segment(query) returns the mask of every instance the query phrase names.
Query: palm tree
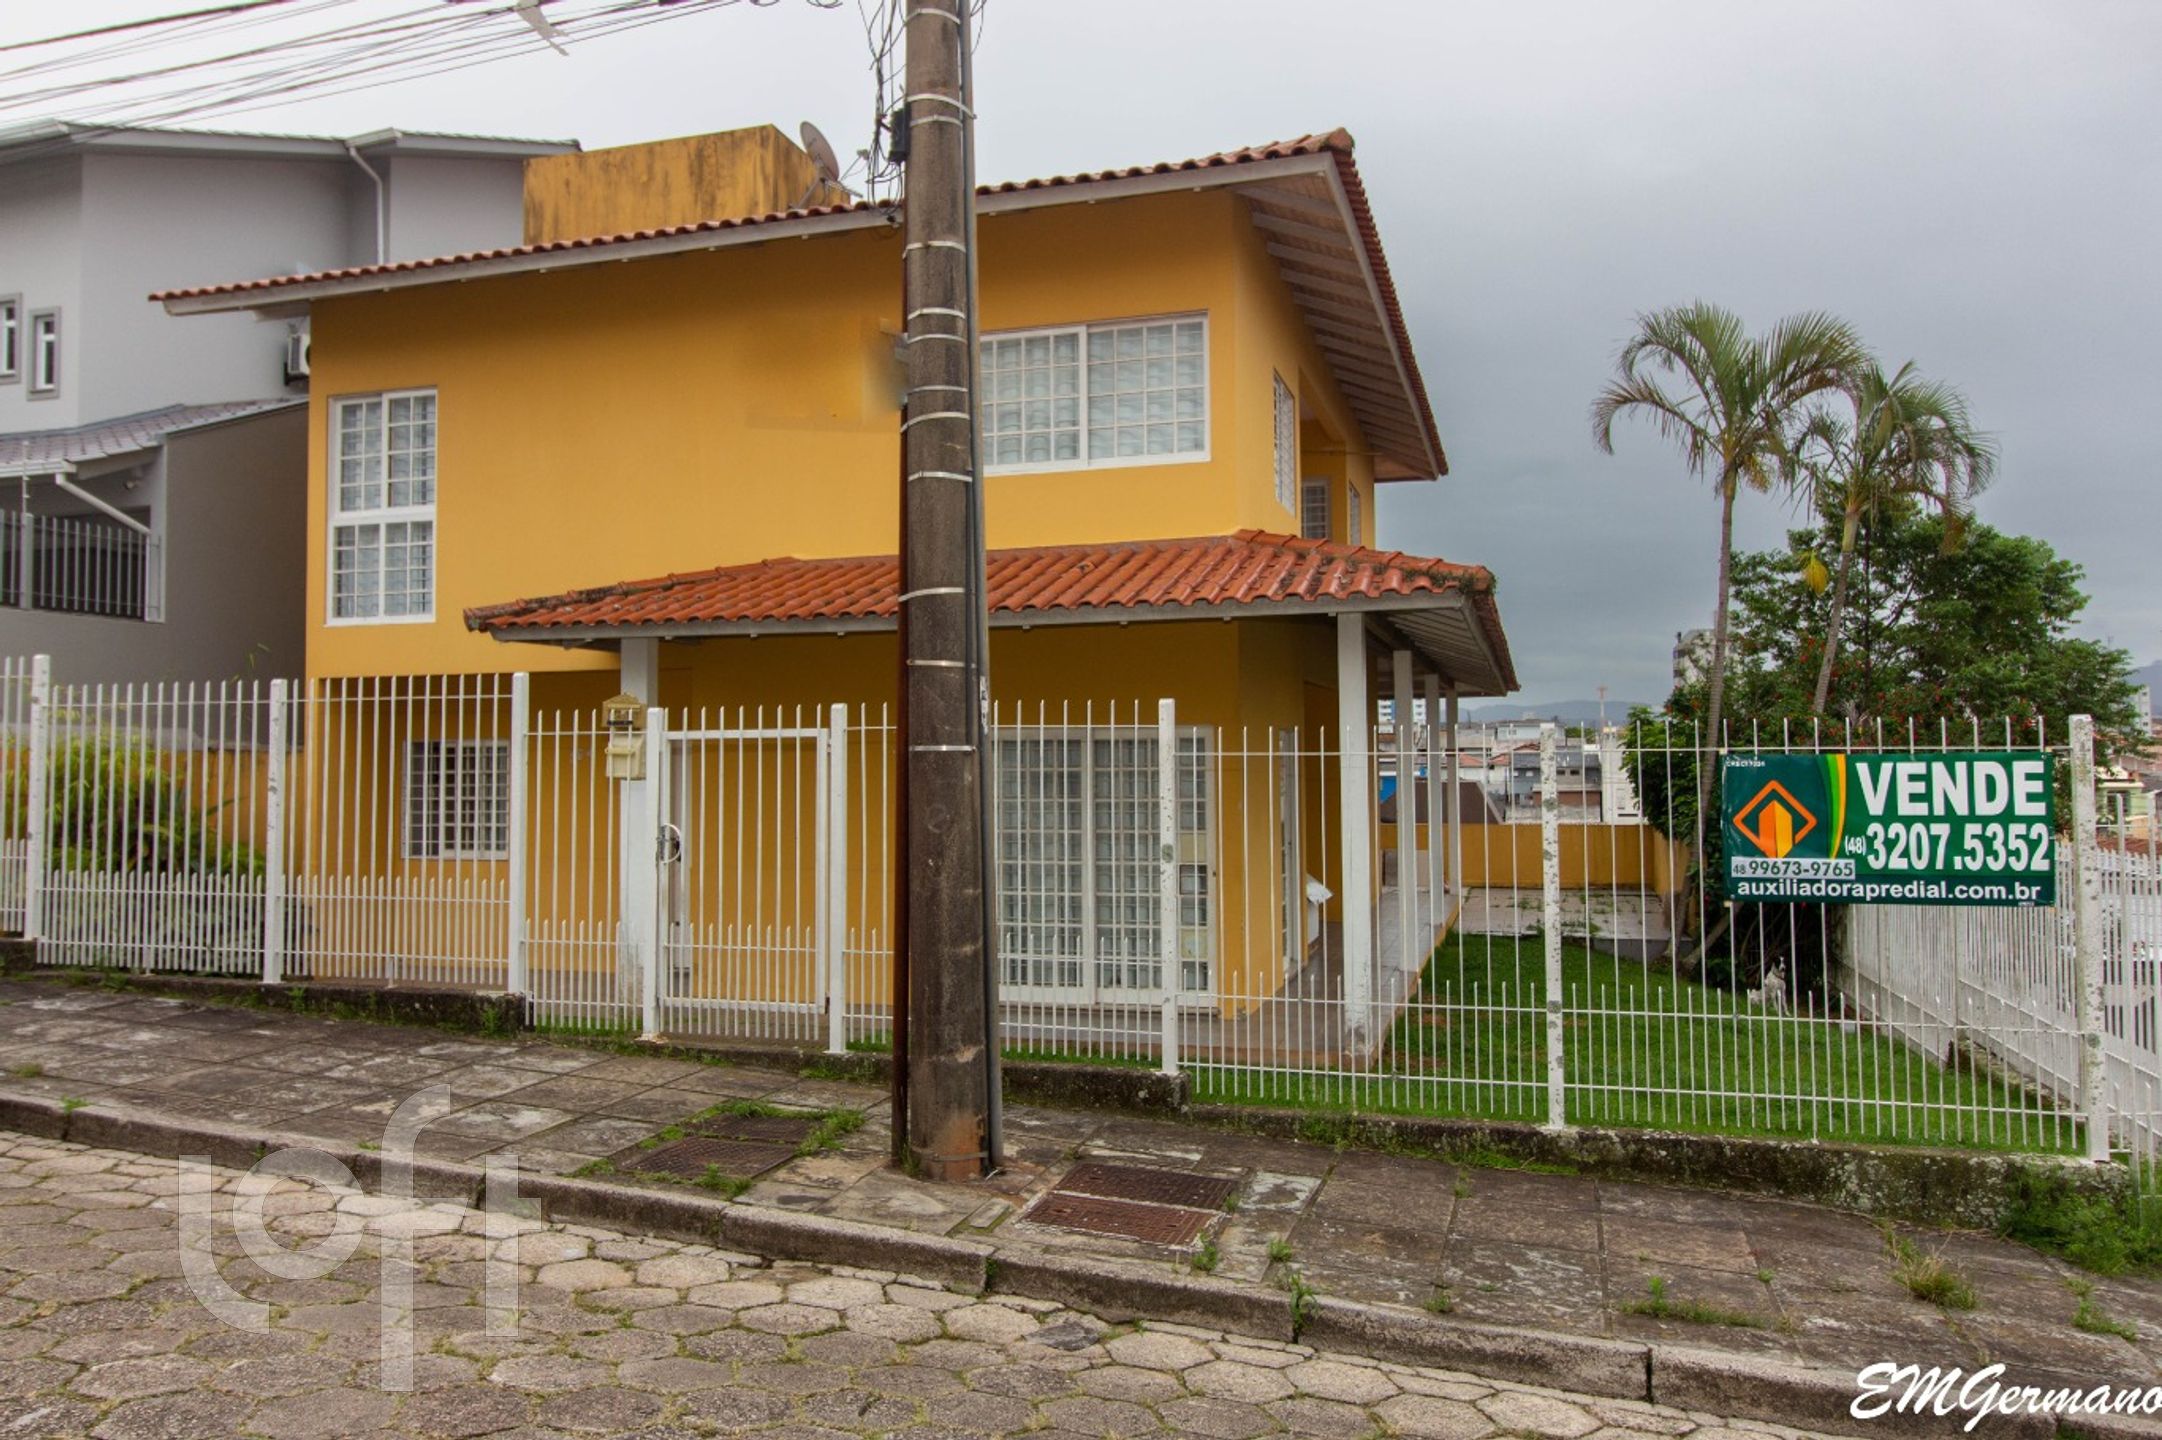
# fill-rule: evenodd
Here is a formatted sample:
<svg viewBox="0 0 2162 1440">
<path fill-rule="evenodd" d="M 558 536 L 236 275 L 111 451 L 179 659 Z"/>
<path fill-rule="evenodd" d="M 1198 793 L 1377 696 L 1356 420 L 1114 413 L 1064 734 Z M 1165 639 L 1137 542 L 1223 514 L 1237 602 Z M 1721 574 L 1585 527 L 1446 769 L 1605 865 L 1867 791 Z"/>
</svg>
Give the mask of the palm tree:
<svg viewBox="0 0 2162 1440">
<path fill-rule="evenodd" d="M 1678 443 L 1691 473 L 1713 480 L 1721 507 L 1717 592 L 1710 665 L 1707 728 L 1714 746 L 1721 737 L 1728 638 L 1734 504 L 1741 487 L 1765 492 L 1794 472 L 1790 446 L 1813 397 L 1842 385 L 1869 363 L 1865 348 L 1849 325 L 1819 311 L 1784 318 L 1761 336 L 1752 336 L 1737 315 L 1702 301 L 1638 316 L 1638 331 L 1617 354 L 1615 375 L 1592 405 L 1593 438 L 1603 452 L 1613 453 L 1613 422 L 1625 414 L 1642 414 L 1665 439 Z M 1699 829 L 1709 781 L 1709 767 L 1700 768 Z M 1680 381 L 1671 392 L 1665 384 L 1669 376 Z"/>
<path fill-rule="evenodd" d="M 1994 478 L 1997 456 L 1995 441 L 1972 427 L 1964 395 L 1947 385 L 1922 379 L 1911 360 L 1889 378 L 1873 363 L 1857 369 L 1844 388 L 1852 417 L 1824 408 L 1806 418 L 1792 452 L 1793 475 L 1820 511 L 1842 515 L 1839 556 L 1830 581 L 1832 597 L 1810 711 L 1821 715 L 1828 702 L 1859 530 L 1865 517 L 1872 519 L 1888 505 L 1924 502 L 1935 505 L 1945 518 L 1945 547 L 1957 546 L 1974 497 Z"/>
</svg>

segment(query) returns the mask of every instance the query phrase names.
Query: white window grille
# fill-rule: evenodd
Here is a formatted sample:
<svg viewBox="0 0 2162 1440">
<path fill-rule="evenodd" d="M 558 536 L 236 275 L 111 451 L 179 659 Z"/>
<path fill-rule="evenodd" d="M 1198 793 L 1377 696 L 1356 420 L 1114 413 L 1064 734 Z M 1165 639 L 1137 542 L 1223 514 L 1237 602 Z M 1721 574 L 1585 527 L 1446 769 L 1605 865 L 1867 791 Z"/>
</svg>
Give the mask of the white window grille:
<svg viewBox="0 0 2162 1440">
<path fill-rule="evenodd" d="M 30 320 L 29 388 L 32 394 L 55 394 L 59 388 L 61 360 L 60 316 L 56 310 L 31 312 Z"/>
<path fill-rule="evenodd" d="M 1161 992 L 1157 739 L 1128 727 L 1002 728 L 997 744 L 997 793 L 1000 951 L 1006 985 L 1102 995 Z M 1179 858 L 1181 990 L 1199 995 L 1211 990 L 1214 924 L 1211 873 L 1214 840 L 1210 748 L 1207 732 L 1189 731 L 1179 737 Z"/>
<path fill-rule="evenodd" d="M 12 383 L 20 378 L 22 338 L 21 329 L 21 301 L 19 296 L 0 296 L 0 383 Z"/>
<path fill-rule="evenodd" d="M 1329 538 L 1329 520 L 1330 516 L 1329 487 L 1327 480 L 1309 480 L 1304 483 L 1302 499 L 1301 524 L 1302 534 L 1305 538 L 1323 540 Z"/>
<path fill-rule="evenodd" d="M 509 852 L 509 745 L 503 741 L 408 741 L 405 756 L 405 859 L 505 859 Z"/>
<path fill-rule="evenodd" d="M 335 622 L 432 619 L 434 591 L 436 468 L 436 396 L 431 390 L 342 399 L 334 407 L 331 507 L 330 621 Z"/>
<path fill-rule="evenodd" d="M 1275 375 L 1274 380 L 1273 432 L 1274 436 L 1274 468 L 1277 499 L 1288 510 L 1295 509 L 1297 498 L 1297 413 L 1295 399 L 1291 390 L 1280 375 Z"/>
<path fill-rule="evenodd" d="M 1355 486 L 1347 485 L 1347 539 L 1350 544 L 1361 545 L 1365 544 L 1363 517 L 1363 496 Z"/>
<path fill-rule="evenodd" d="M 1075 468 L 1205 458 L 1208 452 L 1207 333 L 1206 317 L 1191 317 L 1008 333 L 985 337 L 981 354 L 982 423 L 987 469 Z"/>
</svg>

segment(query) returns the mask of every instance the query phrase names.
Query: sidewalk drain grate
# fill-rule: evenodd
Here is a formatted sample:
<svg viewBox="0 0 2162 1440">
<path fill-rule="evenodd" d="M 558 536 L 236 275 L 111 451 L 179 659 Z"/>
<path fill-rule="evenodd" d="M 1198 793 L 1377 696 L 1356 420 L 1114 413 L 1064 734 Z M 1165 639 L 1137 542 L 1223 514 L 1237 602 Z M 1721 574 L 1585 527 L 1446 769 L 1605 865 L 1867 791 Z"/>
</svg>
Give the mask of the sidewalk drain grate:
<svg viewBox="0 0 2162 1440">
<path fill-rule="evenodd" d="M 1054 1191 L 1040 1198 L 1022 1217 L 1037 1224 L 1097 1234 L 1112 1235 L 1168 1246 L 1189 1246 L 1213 1217 L 1204 1211 L 1153 1204 L 1086 1196 Z"/>
<path fill-rule="evenodd" d="M 1056 1191 L 1111 1199 L 1221 1211 L 1237 1186 L 1236 1179 L 1185 1172 L 1087 1161 L 1074 1167 L 1055 1187 Z"/>
<path fill-rule="evenodd" d="M 790 1116 L 738 1116 L 720 1115 L 697 1123 L 690 1127 L 695 1135 L 787 1145 L 792 1148 L 801 1144 L 811 1135 L 813 1119 Z"/>
<path fill-rule="evenodd" d="M 618 1153 L 614 1161 L 624 1169 L 692 1178 L 703 1176 L 711 1166 L 730 1178 L 750 1179 L 794 1157 L 794 1147 L 742 1140 L 693 1137 L 665 1144 L 647 1151 L 636 1147 Z"/>
</svg>

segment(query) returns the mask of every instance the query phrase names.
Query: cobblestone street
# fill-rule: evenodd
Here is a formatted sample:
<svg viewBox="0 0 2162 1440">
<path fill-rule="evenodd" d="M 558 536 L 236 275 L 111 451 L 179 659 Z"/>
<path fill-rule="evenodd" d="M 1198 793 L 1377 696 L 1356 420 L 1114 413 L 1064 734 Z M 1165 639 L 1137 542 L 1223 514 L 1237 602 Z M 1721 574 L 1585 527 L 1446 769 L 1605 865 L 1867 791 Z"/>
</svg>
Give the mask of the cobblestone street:
<svg viewBox="0 0 2162 1440">
<path fill-rule="evenodd" d="M 423 1437 L 763 1434 L 773 1436 L 1120 1436 L 1170 1433 L 1234 1440 L 1271 1433 L 1329 1436 L 1700 1436 L 1731 1434 L 1718 1419 L 1628 1402 L 1576 1397 L 1168 1325 L 1114 1326 L 1040 1301 L 977 1299 L 891 1275 L 769 1263 L 713 1250 L 365 1194 L 342 1186 L 0 1135 L 0 1434 L 129 1440 L 240 1435 L 286 1440 L 378 1434 Z M 409 1392 L 395 1383 L 400 1333 L 411 1335 Z M 386 1353 L 381 1317 L 411 1316 Z M 1733 1429 L 1762 1436 L 1799 1434 L 1750 1421 Z"/>
</svg>

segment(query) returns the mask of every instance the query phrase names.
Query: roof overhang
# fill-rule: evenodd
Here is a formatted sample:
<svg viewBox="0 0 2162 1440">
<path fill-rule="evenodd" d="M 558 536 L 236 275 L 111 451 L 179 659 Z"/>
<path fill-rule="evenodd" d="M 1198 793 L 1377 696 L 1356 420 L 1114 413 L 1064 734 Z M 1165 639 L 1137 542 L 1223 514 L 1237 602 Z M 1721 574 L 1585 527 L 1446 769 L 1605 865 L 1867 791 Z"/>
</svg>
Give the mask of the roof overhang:
<svg viewBox="0 0 2162 1440">
<path fill-rule="evenodd" d="M 1490 599 L 1460 592 L 1422 595 L 1184 605 L 1102 606 L 991 613 L 988 620 L 993 629 L 1022 631 L 1073 626 L 1124 627 L 1137 624 L 1291 618 L 1328 619 L 1350 613 L 1387 622 L 1431 668 L 1459 687 L 1459 695 L 1475 698 L 1507 696 L 1517 688 L 1508 657 L 1497 653 L 1478 608 Z M 839 636 L 892 633 L 896 623 L 887 615 L 823 618 L 742 620 L 697 620 L 486 631 L 498 642 L 543 644 L 572 649 L 615 648 L 627 639 L 657 639 L 676 642 L 791 636 Z"/>
<path fill-rule="evenodd" d="M 1167 166 L 987 187 L 978 194 L 978 214 L 985 217 L 1162 194 L 1231 189 L 1247 202 L 1255 225 L 1375 454 L 1377 480 L 1429 479 L 1447 473 L 1447 462 L 1364 192 L 1350 158 L 1350 138 L 1339 132 L 1214 163 Z M 887 207 L 859 203 L 477 253 L 155 294 L 172 315 L 251 312 L 268 319 L 298 317 L 317 299 L 397 291 L 893 227 L 899 216 Z"/>
<path fill-rule="evenodd" d="M 106 126 L 66 121 L 46 121 L 0 129 L 0 165 L 48 157 L 64 151 L 202 158 L 314 159 L 349 162 L 348 140 L 339 137 L 124 126 Z M 524 158 L 578 150 L 577 142 L 382 129 L 350 139 L 351 147 L 369 155 L 432 156 L 442 158 Z"/>
</svg>

